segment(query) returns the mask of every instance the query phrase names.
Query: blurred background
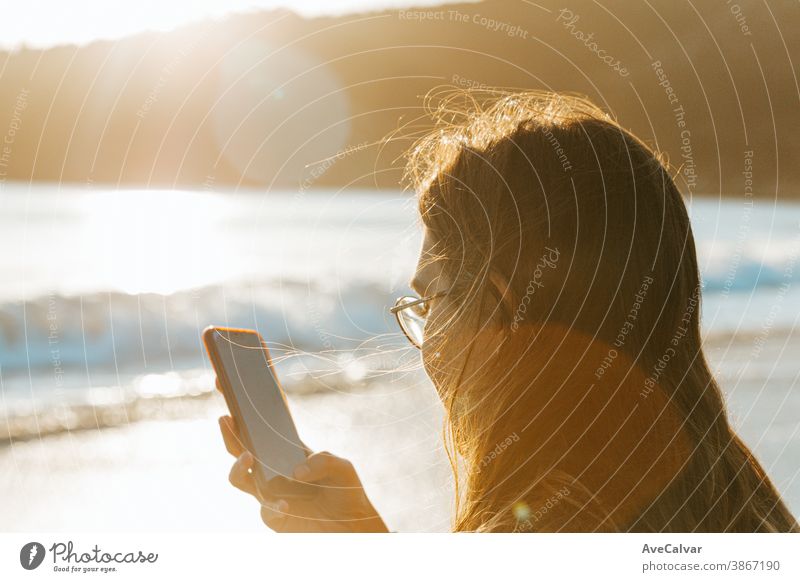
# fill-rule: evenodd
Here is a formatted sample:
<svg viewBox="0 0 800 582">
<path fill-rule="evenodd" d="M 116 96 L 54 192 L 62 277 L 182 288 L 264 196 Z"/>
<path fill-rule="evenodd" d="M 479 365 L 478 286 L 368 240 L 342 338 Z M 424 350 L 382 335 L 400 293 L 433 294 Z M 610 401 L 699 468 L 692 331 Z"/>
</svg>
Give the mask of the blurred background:
<svg viewBox="0 0 800 582">
<path fill-rule="evenodd" d="M 0 25 L 0 492 L 3 531 L 261 530 L 257 504 L 227 485 L 229 463 L 215 421 L 224 410 L 199 338 L 209 323 L 258 328 L 269 344 L 304 438 L 310 446 L 351 458 L 392 530 L 437 531 L 448 530 L 453 486 L 441 443 L 442 411 L 436 395 L 387 309 L 406 290 L 421 240 L 413 193 L 401 189 L 403 151 L 429 127 L 423 96 L 441 87 L 544 89 L 585 93 L 670 160 L 692 216 L 704 283 L 703 324 L 709 358 L 723 386 L 733 421 L 795 513 L 800 514 L 800 404 L 798 350 L 800 222 L 800 91 L 798 80 L 800 5 L 790 0 L 695 3 L 683 0 L 517 1 L 443 3 L 432 0 L 252 1 L 173 3 L 149 1 L 43 0 L 5 5 Z"/>
</svg>

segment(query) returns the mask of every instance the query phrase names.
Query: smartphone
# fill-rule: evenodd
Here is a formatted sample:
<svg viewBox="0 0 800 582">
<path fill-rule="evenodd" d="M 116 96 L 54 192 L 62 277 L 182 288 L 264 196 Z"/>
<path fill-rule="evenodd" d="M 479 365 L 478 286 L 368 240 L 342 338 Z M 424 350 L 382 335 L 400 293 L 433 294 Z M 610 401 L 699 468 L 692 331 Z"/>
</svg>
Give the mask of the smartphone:
<svg viewBox="0 0 800 582">
<path fill-rule="evenodd" d="M 253 472 L 258 490 L 263 496 L 292 497 L 306 497 L 316 493 L 315 485 L 295 481 L 291 478 L 294 467 L 305 460 L 309 452 L 301 440 L 290 412 L 284 393 L 279 384 L 266 346 L 258 331 L 211 326 L 204 330 L 202 337 L 209 357 L 218 379 L 229 410 L 236 423 L 245 448 L 253 454 L 255 461 Z"/>
</svg>

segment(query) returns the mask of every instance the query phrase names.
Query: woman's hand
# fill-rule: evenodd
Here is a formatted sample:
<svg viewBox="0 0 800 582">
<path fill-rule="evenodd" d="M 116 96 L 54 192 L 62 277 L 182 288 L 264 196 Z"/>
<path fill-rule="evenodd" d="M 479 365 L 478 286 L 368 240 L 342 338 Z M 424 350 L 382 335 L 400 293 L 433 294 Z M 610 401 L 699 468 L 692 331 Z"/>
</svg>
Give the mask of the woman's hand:
<svg viewBox="0 0 800 582">
<path fill-rule="evenodd" d="M 234 486 L 254 496 L 262 504 L 261 517 L 265 524 L 273 530 L 281 532 L 388 532 L 387 528 L 367 497 L 356 471 L 350 462 L 326 452 L 311 454 L 304 463 L 295 467 L 293 477 L 296 481 L 318 484 L 318 491 L 312 498 L 264 498 L 257 490 L 252 470 L 255 460 L 251 453 L 244 449 L 233 417 L 224 416 L 218 419 L 227 450 L 237 459 L 231 470 L 229 479 Z"/>
</svg>

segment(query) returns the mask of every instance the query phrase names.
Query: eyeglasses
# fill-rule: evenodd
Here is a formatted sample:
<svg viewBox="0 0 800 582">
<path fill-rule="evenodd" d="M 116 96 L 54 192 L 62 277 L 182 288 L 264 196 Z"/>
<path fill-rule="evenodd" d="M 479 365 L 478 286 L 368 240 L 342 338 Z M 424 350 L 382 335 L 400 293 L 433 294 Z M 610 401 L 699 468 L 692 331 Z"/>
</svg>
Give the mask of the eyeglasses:
<svg viewBox="0 0 800 582">
<path fill-rule="evenodd" d="M 390 312 L 396 316 L 399 325 L 402 330 L 408 339 L 416 348 L 421 349 L 424 336 L 424 330 L 430 308 L 429 303 L 430 301 L 447 295 L 448 291 L 443 291 L 422 298 L 415 296 L 403 296 L 397 299 L 394 307 L 390 308 Z"/>
</svg>

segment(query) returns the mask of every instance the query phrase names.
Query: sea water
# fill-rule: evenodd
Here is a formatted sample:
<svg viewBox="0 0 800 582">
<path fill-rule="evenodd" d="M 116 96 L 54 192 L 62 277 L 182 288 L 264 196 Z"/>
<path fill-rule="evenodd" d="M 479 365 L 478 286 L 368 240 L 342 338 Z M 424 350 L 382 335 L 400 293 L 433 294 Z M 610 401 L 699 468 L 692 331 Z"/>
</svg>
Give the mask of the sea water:
<svg viewBox="0 0 800 582">
<path fill-rule="evenodd" d="M 363 383 L 374 375 L 411 363 L 414 357 L 388 311 L 397 296 L 407 292 L 422 237 L 413 196 L 401 191 L 229 192 L 87 188 L 3 183 L 0 195 L 0 418 L 41 418 L 55 407 L 62 412 L 141 400 L 206 394 L 213 384 L 199 335 L 208 324 L 257 328 L 267 340 L 288 390 L 314 390 Z M 794 376 L 795 371 L 761 357 L 760 343 L 792 334 L 800 311 L 800 204 L 736 199 L 697 198 L 688 201 L 703 279 L 703 333 L 708 337 L 735 337 L 750 366 L 773 366 L 772 373 Z"/>
</svg>

